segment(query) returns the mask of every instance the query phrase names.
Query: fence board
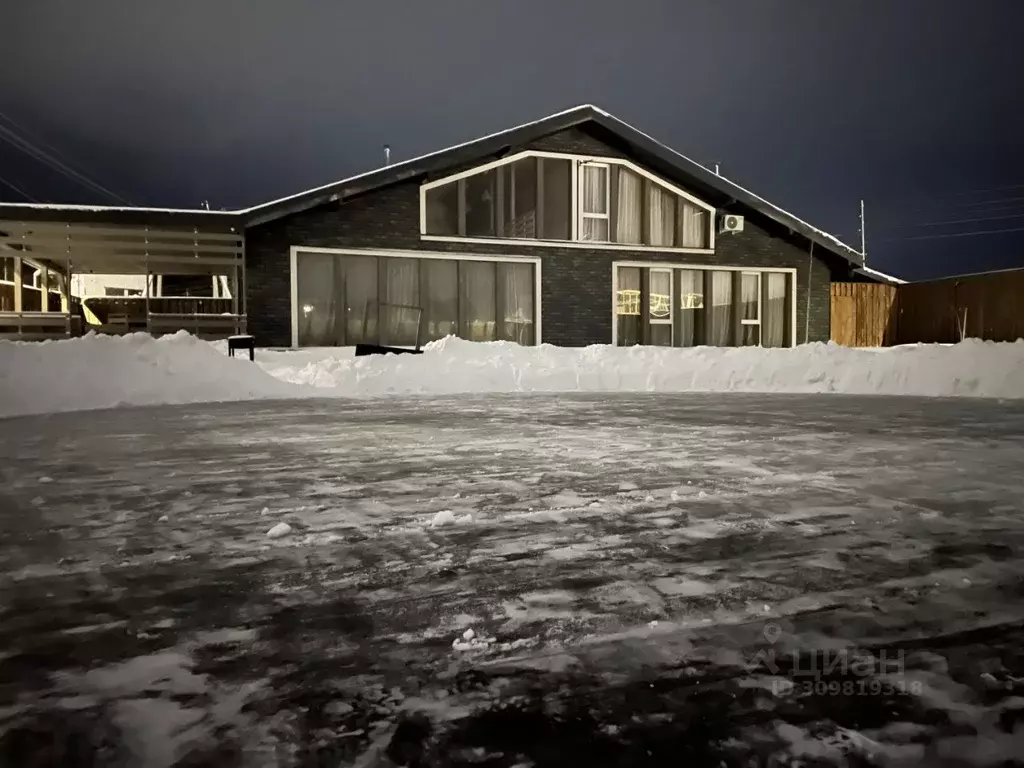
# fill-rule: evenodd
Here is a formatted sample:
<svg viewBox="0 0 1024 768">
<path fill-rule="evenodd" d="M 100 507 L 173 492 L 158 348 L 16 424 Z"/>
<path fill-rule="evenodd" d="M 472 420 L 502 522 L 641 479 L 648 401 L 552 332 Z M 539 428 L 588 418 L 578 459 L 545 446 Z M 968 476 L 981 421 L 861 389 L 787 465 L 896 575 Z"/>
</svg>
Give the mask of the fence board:
<svg viewBox="0 0 1024 768">
<path fill-rule="evenodd" d="M 891 285 L 863 283 L 833 283 L 831 290 L 831 340 L 847 346 L 873 347 L 891 344 L 895 338 L 896 310 L 896 288 Z"/>
</svg>

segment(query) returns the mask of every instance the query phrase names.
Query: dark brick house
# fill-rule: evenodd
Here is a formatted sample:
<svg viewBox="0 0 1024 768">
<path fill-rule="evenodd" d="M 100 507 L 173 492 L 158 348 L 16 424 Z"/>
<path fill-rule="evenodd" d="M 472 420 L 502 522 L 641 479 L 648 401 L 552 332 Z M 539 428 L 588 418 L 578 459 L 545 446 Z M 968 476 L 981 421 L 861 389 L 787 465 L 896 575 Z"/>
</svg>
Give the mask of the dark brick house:
<svg viewBox="0 0 1024 768">
<path fill-rule="evenodd" d="M 192 284 L 162 280 L 163 290 L 192 297 L 192 287 L 209 290 L 209 274 L 223 274 L 230 289 L 214 319 L 233 318 L 264 346 L 346 346 L 366 341 L 407 347 L 451 334 L 474 340 L 504 340 L 572 346 L 606 344 L 786 346 L 830 339 L 830 283 L 886 279 L 866 268 L 861 253 L 592 106 L 583 106 L 483 138 L 245 210 L 216 212 L 85 208 L 73 206 L 0 205 L 0 245 L 47 258 L 57 272 L 87 269 L 83 253 L 111 271 L 152 272 L 155 249 L 169 250 L 162 258 L 198 274 Z M 97 224 L 109 228 L 111 243 L 78 245 L 74 238 L 92 238 Z M 148 294 L 137 301 L 151 319 L 155 306 Z M 162 242 L 185 238 L 186 245 L 154 245 L 154 232 Z M 62 238 L 41 232 L 44 227 L 57 227 Z M 116 269 L 106 254 L 119 253 Z"/>
<path fill-rule="evenodd" d="M 452 334 L 478 340 L 498 339 L 572 346 L 615 343 L 686 346 L 699 344 L 784 346 L 829 338 L 830 282 L 864 278 L 862 254 L 657 142 L 595 107 L 584 106 L 459 146 L 244 211 L 249 329 L 266 345 L 347 345 L 366 340 L 405 346 Z"/>
</svg>

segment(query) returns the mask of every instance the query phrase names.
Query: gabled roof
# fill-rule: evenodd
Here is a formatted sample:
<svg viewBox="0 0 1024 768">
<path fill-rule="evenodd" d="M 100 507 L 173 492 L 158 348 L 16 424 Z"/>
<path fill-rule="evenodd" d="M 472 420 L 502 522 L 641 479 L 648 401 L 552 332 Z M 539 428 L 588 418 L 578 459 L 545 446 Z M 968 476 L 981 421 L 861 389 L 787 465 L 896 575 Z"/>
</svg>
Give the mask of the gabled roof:
<svg viewBox="0 0 1024 768">
<path fill-rule="evenodd" d="M 607 112 L 593 105 L 582 105 L 541 119 L 402 162 L 394 164 L 240 211 L 247 225 L 260 224 L 323 204 L 337 201 L 381 187 L 485 159 L 493 159 L 512 149 L 554 133 L 586 124 L 598 130 L 602 137 L 621 145 L 638 161 L 659 172 L 669 180 L 681 182 L 719 206 L 739 206 L 762 214 L 795 233 L 858 266 L 863 264 L 863 255 L 851 246 L 664 145 Z"/>
<path fill-rule="evenodd" d="M 23 212 L 37 217 L 58 211 L 79 220 L 111 216 L 128 219 L 161 218 L 228 223 L 244 227 L 257 225 L 328 203 L 340 201 L 381 187 L 489 159 L 497 159 L 512 149 L 564 130 L 585 125 L 604 140 L 625 150 L 629 156 L 672 181 L 688 188 L 719 208 L 740 208 L 760 214 L 858 267 L 864 266 L 864 257 L 860 252 L 840 240 L 668 147 L 596 106 L 583 105 L 461 144 L 248 208 L 226 211 L 35 204 L 0 203 L 0 217 Z"/>
</svg>

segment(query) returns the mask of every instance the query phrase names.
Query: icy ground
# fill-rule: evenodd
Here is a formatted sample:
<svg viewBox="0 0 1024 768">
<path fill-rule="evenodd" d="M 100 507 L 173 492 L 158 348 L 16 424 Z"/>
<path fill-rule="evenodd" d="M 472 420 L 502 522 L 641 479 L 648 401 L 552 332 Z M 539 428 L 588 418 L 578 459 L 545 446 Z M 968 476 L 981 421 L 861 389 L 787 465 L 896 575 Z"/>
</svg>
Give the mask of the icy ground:
<svg viewBox="0 0 1024 768">
<path fill-rule="evenodd" d="M 1024 757 L 1024 403 L 833 396 L 604 394 L 369 401 L 319 400 L 96 411 L 7 420 L 0 431 L 0 766 L 392 766 L 1010 765 Z"/>
</svg>

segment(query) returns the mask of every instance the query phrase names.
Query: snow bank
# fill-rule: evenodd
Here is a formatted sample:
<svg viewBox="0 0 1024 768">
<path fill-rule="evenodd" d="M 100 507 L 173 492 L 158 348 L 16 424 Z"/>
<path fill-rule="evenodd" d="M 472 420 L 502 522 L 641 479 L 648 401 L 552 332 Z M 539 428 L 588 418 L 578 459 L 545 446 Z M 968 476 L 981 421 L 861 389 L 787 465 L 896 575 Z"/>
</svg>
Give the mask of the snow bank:
<svg viewBox="0 0 1024 768">
<path fill-rule="evenodd" d="M 325 394 L 376 396 L 399 394 L 454 394 L 472 392 L 572 392 L 576 391 L 826 393 L 1024 398 L 1024 342 L 998 343 L 970 340 L 954 345 L 911 345 L 885 349 L 853 349 L 833 344 L 816 343 L 791 349 L 613 347 L 600 344 L 584 348 L 563 348 L 547 345 L 529 349 L 509 342 L 473 343 L 451 337 L 427 345 L 424 355 L 377 356 L 358 358 L 331 350 L 263 353 L 257 356 L 264 368 L 285 381 L 318 387 Z"/>
<path fill-rule="evenodd" d="M 171 404 L 317 396 L 368 397 L 395 395 L 500 392 L 733 392 L 827 393 L 1024 398 L 1024 342 L 996 343 L 971 340 L 955 345 L 916 345 L 885 349 L 851 349 L 832 344 L 811 344 L 792 349 L 728 348 L 671 349 L 647 347 L 527 348 L 506 342 L 479 344 L 451 338 L 429 344 L 423 355 L 353 357 L 351 349 L 319 349 L 292 351 L 257 350 L 257 366 L 243 358 L 227 358 L 224 344 L 211 344 L 181 333 L 156 340 L 142 333 L 123 337 L 88 336 L 81 339 L 34 343 L 0 341 L 0 416 L 101 408 L 123 405 Z"/>
<path fill-rule="evenodd" d="M 122 405 L 176 404 L 301 396 L 303 389 L 274 377 L 251 364 L 246 357 L 230 359 L 209 344 L 184 332 L 156 339 L 146 334 L 133 334 L 120 337 L 91 334 L 82 338 L 40 342 L 0 341 L 0 417 L 28 414 L 104 408 Z"/>
</svg>

